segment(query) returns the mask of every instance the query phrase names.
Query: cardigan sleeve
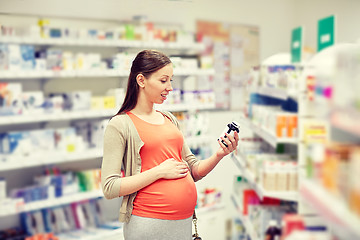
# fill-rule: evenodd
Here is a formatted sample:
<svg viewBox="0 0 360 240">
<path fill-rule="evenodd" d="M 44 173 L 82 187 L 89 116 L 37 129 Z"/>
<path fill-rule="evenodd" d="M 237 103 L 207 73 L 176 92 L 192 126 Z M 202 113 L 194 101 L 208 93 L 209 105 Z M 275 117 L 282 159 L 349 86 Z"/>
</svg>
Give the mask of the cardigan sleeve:
<svg viewBox="0 0 360 240">
<path fill-rule="evenodd" d="M 122 121 L 115 118 L 111 119 L 107 126 L 105 130 L 104 137 L 103 156 L 101 168 L 101 180 L 102 190 L 106 199 L 111 199 L 119 197 L 120 193 L 121 177 L 121 170 L 122 162 L 124 154 L 126 141 L 124 137 L 124 133 L 120 130 L 122 126 L 118 124 Z"/>
</svg>

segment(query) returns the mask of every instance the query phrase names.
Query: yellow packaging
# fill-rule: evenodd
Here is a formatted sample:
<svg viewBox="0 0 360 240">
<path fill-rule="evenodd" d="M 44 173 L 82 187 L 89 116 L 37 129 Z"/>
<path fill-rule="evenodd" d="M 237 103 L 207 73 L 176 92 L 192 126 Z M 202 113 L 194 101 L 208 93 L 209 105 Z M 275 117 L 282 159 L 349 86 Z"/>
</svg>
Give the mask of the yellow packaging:
<svg viewBox="0 0 360 240">
<path fill-rule="evenodd" d="M 115 96 L 105 96 L 104 98 L 103 96 L 104 108 L 107 109 L 111 109 L 115 108 L 116 100 Z"/>
<path fill-rule="evenodd" d="M 103 97 L 91 97 L 91 109 L 103 109 L 104 107 L 104 101 Z"/>
</svg>

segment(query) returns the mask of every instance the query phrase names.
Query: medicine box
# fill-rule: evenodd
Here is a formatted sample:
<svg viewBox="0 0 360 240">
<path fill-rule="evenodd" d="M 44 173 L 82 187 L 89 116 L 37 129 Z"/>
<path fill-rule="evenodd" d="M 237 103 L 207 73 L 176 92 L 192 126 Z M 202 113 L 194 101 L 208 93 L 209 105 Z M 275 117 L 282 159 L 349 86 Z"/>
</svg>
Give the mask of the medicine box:
<svg viewBox="0 0 360 240">
<path fill-rule="evenodd" d="M 22 85 L 19 83 L 0 82 L 0 115 L 8 115 L 21 114 L 22 112 Z"/>
</svg>

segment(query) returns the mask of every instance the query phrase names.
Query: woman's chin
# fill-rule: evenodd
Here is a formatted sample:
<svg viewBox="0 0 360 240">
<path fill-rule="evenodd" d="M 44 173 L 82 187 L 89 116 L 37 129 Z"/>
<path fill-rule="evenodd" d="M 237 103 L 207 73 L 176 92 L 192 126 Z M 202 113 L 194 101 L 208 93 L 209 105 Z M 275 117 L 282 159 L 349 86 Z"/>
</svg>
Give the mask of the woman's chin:
<svg viewBox="0 0 360 240">
<path fill-rule="evenodd" d="M 153 103 L 157 104 L 163 104 L 164 102 L 164 100 L 160 100 Z"/>
</svg>

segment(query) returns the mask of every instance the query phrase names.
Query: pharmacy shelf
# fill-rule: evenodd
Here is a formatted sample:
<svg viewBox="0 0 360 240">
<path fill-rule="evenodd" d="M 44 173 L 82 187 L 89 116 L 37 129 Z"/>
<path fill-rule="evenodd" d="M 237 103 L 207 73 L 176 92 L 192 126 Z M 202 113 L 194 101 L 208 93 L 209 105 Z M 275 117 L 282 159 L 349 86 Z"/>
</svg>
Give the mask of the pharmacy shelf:
<svg viewBox="0 0 360 240">
<path fill-rule="evenodd" d="M 313 207 L 313 208 L 329 225 L 331 230 L 341 239 L 360 239 L 360 217 L 355 215 L 348 207 L 345 200 L 332 194 L 324 188 L 317 183 L 309 180 L 303 179 L 300 183 L 300 195 L 304 200 L 308 204 Z"/>
<path fill-rule="evenodd" d="M 27 79 L 42 78 L 40 79 L 49 78 L 73 78 L 77 77 L 81 78 L 90 77 L 123 77 L 128 76 L 128 72 L 120 70 L 112 69 L 95 70 L 89 69 L 87 70 L 60 70 L 56 71 L 50 70 L 25 70 L 13 71 L 9 70 L 5 71 L 0 71 L 0 79 Z"/>
<path fill-rule="evenodd" d="M 101 190 L 97 190 L 93 191 L 85 192 L 80 192 L 78 193 L 60 197 L 58 198 L 36 201 L 24 204 L 22 206 L 18 206 L 15 208 L 2 208 L 2 210 L 0 213 L 0 217 L 4 217 L 12 215 L 21 213 L 22 212 L 26 212 L 38 210 L 45 208 L 49 208 L 61 205 L 64 205 L 69 204 L 75 202 L 80 202 L 85 200 L 103 197 L 103 194 Z"/>
<path fill-rule="evenodd" d="M 360 117 L 360 111 L 352 108 L 335 108 L 330 114 L 330 119 L 331 125 L 337 128 L 356 136 L 360 136 L 360 123 L 359 121 Z"/>
<path fill-rule="evenodd" d="M 118 109 L 104 109 L 100 110 L 65 111 L 53 113 L 39 113 L 16 115 L 0 116 L 0 126 L 14 125 L 34 123 L 45 122 L 65 121 L 82 119 L 84 120 L 88 119 L 103 118 L 111 117 L 117 113 Z M 189 111 L 206 110 L 210 110 L 215 109 L 215 104 L 214 103 L 210 104 L 169 104 L 157 105 L 156 109 L 160 110 L 164 110 L 174 112 Z"/>
<path fill-rule="evenodd" d="M 246 156 L 242 154 L 239 154 L 239 156 L 234 155 L 236 154 L 231 154 L 231 158 L 232 158 L 235 164 L 240 170 L 244 178 L 246 178 L 253 191 L 254 189 L 258 196 L 262 201 L 265 197 L 271 198 L 278 199 L 286 201 L 290 201 L 297 202 L 298 200 L 298 193 L 294 191 L 266 191 L 257 181 L 253 173 L 246 168 Z"/>
<path fill-rule="evenodd" d="M 191 42 L 185 42 L 181 43 L 177 42 L 146 41 L 126 40 L 96 39 L 77 39 L 47 38 L 24 36 L 26 37 L 6 37 L 2 36 L 0 39 L 0 43 L 9 43 L 22 44 L 39 45 L 64 46 L 87 47 L 107 47 L 130 48 L 145 48 L 154 49 L 152 48 L 161 49 L 188 50 L 194 50 L 199 51 L 203 50 L 205 46 L 201 43 Z"/>
<path fill-rule="evenodd" d="M 92 148 L 79 152 L 68 153 L 57 151 L 52 151 L 48 153 L 44 152 L 36 153 L 30 156 L 17 156 L 11 155 L 7 157 L 3 155 L 3 158 L 0 158 L 2 162 L 0 166 L 0 172 L 12 170 L 28 168 L 33 167 L 46 165 L 66 163 L 66 162 L 85 161 L 91 159 L 97 159 L 103 157 L 103 148 Z M 213 138 L 207 135 L 201 135 L 199 136 L 187 137 L 186 140 L 189 146 L 193 145 L 197 145 L 206 144 Z"/>
<path fill-rule="evenodd" d="M 244 121 L 249 128 L 250 129 L 257 135 L 259 136 L 271 145 L 271 146 L 276 147 L 278 143 L 279 144 L 298 144 L 299 141 L 295 138 L 280 138 L 274 135 L 274 134 L 260 126 L 254 123 L 250 120 L 246 118 L 245 117 Z"/>
<path fill-rule="evenodd" d="M 10 80 L 14 79 L 19 80 L 34 79 L 41 78 L 39 79 L 62 78 L 75 78 L 98 77 L 128 77 L 130 71 L 111 69 L 95 70 L 89 69 L 87 70 L 61 70 L 57 71 L 47 70 L 28 70 L 10 71 L 12 70 L 4 71 L 0 71 L 0 79 L 6 79 Z M 215 73 L 214 69 L 182 69 L 174 69 L 174 76 L 188 76 L 190 75 L 201 76 L 213 75 Z"/>
<path fill-rule="evenodd" d="M 48 154 L 46 153 L 42 153 L 34 154 L 30 156 L 26 157 L 22 156 L 9 156 L 9 158 L 4 158 L 0 166 L 0 172 L 5 171 L 20 169 L 28 168 L 38 166 L 63 163 L 68 162 L 83 161 L 91 159 L 101 158 L 103 154 L 103 149 L 93 148 L 95 149 L 87 149 L 81 152 L 67 153 L 57 151 L 53 151 Z"/>
<path fill-rule="evenodd" d="M 237 194 L 232 194 L 231 197 L 232 203 L 233 201 L 234 206 L 238 212 L 239 217 L 240 219 L 243 223 L 245 227 L 246 231 L 246 232 L 249 236 L 251 240 L 259 240 L 259 239 L 256 234 L 255 231 L 254 227 L 252 223 L 248 218 L 247 216 L 244 216 L 243 211 L 243 205 L 240 200 L 236 195 Z"/>
<path fill-rule="evenodd" d="M 103 118 L 112 116 L 117 113 L 117 109 L 103 109 L 101 110 L 97 110 L 67 111 L 52 113 L 37 113 L 17 115 L 1 116 L 0 119 L 0 126 L 12 125 L 43 122 L 65 121 L 69 120 L 88 119 Z"/>
</svg>

